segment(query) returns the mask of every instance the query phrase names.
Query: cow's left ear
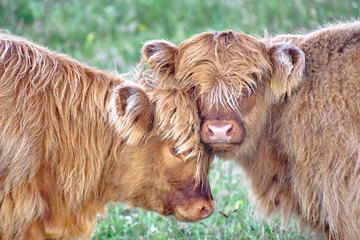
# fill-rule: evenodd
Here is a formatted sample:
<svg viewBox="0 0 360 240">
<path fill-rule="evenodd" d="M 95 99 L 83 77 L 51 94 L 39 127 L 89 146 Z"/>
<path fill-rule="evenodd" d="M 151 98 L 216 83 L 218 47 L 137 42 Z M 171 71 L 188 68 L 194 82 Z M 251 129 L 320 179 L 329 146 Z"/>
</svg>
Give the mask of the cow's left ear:
<svg viewBox="0 0 360 240">
<path fill-rule="evenodd" d="M 128 145 L 136 145 L 144 141 L 149 135 L 153 127 L 154 115 L 154 109 L 146 93 L 140 87 L 126 83 L 124 83 L 116 87 L 112 92 L 109 104 L 109 118 L 110 122 L 115 128 L 119 136 L 125 140 Z"/>
<path fill-rule="evenodd" d="M 281 101 L 286 94 L 291 95 L 292 90 L 296 88 L 301 82 L 305 66 L 305 55 L 303 51 L 294 45 L 286 43 L 276 44 L 277 45 L 269 47 L 269 51 L 272 67 L 272 73 L 268 87 L 269 87 L 268 95 L 269 101 L 274 102 Z"/>
</svg>

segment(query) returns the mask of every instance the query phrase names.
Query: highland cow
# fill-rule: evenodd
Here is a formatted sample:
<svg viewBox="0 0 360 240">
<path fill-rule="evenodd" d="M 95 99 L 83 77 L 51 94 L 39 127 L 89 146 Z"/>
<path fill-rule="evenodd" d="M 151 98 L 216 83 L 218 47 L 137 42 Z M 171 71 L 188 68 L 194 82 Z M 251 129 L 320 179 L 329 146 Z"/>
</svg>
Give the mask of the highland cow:
<svg viewBox="0 0 360 240">
<path fill-rule="evenodd" d="M 305 225 L 316 231 L 323 232 L 328 239 L 360 239 L 360 62 L 360 22 L 333 25 L 305 35 L 285 35 L 260 39 L 244 34 L 230 31 L 224 32 L 202 33 L 183 42 L 178 47 L 165 41 L 151 41 L 145 44 L 142 50 L 144 61 L 147 65 L 148 73 L 157 75 L 161 80 L 157 84 L 180 86 L 191 90 L 196 97 L 202 123 L 200 133 L 202 142 L 216 154 L 226 158 L 234 157 L 239 164 L 244 168 L 246 176 L 250 179 L 252 192 L 260 209 L 268 215 L 281 212 L 284 220 L 295 215 L 303 226 Z"/>
<path fill-rule="evenodd" d="M 172 92 L 167 101 L 167 105 L 155 104 L 161 97 L 156 94 L 156 89 L 148 95 L 138 86 L 125 82 L 117 75 L 90 67 L 76 61 L 65 55 L 58 54 L 21 38 L 1 33 L 0 38 L 0 233 L 0 239 L 62 239 L 89 238 L 97 222 L 97 214 L 104 213 L 106 204 L 110 202 L 125 202 L 132 206 L 139 207 L 167 216 L 172 214 L 180 221 L 195 221 L 208 217 L 213 211 L 213 202 L 207 178 L 211 156 L 193 148 L 200 139 L 191 140 L 193 134 L 188 138 L 188 127 L 177 126 L 171 117 L 178 98 L 191 100 L 182 91 Z M 167 124 L 178 131 L 175 135 L 169 131 L 161 132 L 161 128 L 168 129 Z M 197 110 L 194 117 L 188 116 L 187 121 L 198 120 Z M 150 94 L 154 98 L 153 102 L 149 100 Z"/>
</svg>

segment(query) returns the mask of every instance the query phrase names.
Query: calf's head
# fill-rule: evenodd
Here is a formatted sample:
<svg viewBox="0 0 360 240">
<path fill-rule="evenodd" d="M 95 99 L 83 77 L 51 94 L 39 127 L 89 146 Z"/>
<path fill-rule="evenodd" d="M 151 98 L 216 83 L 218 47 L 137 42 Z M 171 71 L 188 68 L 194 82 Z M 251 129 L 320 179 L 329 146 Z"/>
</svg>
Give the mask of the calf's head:
<svg viewBox="0 0 360 240">
<path fill-rule="evenodd" d="M 117 153 L 119 161 L 115 161 L 106 179 L 106 195 L 109 201 L 124 201 L 130 205 L 159 213 L 166 216 L 173 214 L 179 221 L 197 221 L 205 218 L 212 214 L 214 207 L 213 199 L 207 177 L 212 156 L 199 148 L 195 149 L 191 143 L 192 129 L 172 117 L 177 117 L 174 111 L 179 103 L 179 98 L 185 97 L 181 93 L 177 94 L 165 89 L 145 93 L 139 86 L 121 85 L 114 90 L 110 107 L 110 115 L 111 121 L 118 131 L 120 136 L 126 140 L 127 144 Z M 198 119 L 186 117 L 187 122 Z M 190 128 L 190 134 L 186 133 Z"/>
<path fill-rule="evenodd" d="M 160 79 L 158 84 L 177 86 L 191 90 L 196 98 L 201 121 L 200 133 L 201 141 L 209 148 L 223 157 L 252 153 L 265 121 L 270 106 L 284 100 L 299 85 L 304 67 L 304 53 L 297 47 L 288 43 L 272 43 L 268 39 L 263 40 L 244 34 L 228 31 L 224 32 L 203 33 L 195 36 L 181 43 L 178 47 L 166 41 L 149 41 L 142 48 L 143 61 L 147 67 L 146 72 L 155 75 Z"/>
</svg>

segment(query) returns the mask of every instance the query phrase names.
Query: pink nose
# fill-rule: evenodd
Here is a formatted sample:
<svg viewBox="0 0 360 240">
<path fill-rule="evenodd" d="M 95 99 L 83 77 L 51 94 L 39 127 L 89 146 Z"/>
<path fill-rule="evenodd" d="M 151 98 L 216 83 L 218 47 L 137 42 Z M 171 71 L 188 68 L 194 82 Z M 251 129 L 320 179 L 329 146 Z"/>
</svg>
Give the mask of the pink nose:
<svg viewBox="0 0 360 240">
<path fill-rule="evenodd" d="M 231 140 L 233 131 L 233 126 L 230 122 L 230 124 L 222 125 L 209 124 L 206 129 L 206 131 L 208 131 L 209 138 L 211 141 L 215 141 L 219 142 L 220 141 L 227 142 Z"/>
<path fill-rule="evenodd" d="M 212 144 L 221 143 L 229 144 L 236 143 L 241 143 L 245 136 L 245 131 L 242 125 L 236 121 L 231 119 L 225 120 L 212 119 L 208 119 L 203 122 L 200 133 L 201 139 L 204 143 L 208 143 Z"/>
</svg>

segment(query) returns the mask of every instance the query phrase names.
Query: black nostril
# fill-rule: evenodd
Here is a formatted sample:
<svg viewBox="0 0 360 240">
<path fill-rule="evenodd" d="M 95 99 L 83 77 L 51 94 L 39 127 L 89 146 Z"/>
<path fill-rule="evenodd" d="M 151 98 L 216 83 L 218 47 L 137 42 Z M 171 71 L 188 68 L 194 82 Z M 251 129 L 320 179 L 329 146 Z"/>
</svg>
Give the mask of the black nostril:
<svg viewBox="0 0 360 240">
<path fill-rule="evenodd" d="M 226 134 L 227 136 L 231 136 L 235 130 L 234 129 L 233 124 L 231 124 L 231 127 L 227 130 Z"/>
<path fill-rule="evenodd" d="M 214 134 L 212 130 L 210 128 L 208 124 L 206 127 L 206 130 L 209 134 L 209 136 L 214 136 Z"/>
</svg>

